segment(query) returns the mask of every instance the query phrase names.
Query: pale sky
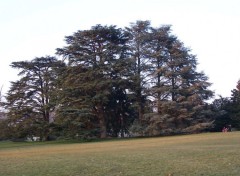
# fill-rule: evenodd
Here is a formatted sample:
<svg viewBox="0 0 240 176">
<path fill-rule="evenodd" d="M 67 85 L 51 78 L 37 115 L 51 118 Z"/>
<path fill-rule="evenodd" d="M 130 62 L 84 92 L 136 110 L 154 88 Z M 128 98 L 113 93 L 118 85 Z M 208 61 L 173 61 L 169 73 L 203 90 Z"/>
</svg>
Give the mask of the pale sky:
<svg viewBox="0 0 240 176">
<path fill-rule="evenodd" d="M 192 48 L 192 54 L 197 55 L 199 65 L 198 66 L 198 71 L 204 71 L 212 85 L 211 89 L 215 91 L 216 95 L 220 95 L 227 97 L 231 95 L 231 90 L 235 88 L 240 76 L 240 0 L 0 0 L 0 57 L 1 61 L 0 68 L 0 86 L 3 86 L 3 92 L 7 91 L 10 85 L 9 82 L 17 79 L 17 70 L 12 69 L 9 65 L 14 61 L 32 60 L 36 57 L 40 57 L 55 54 L 55 49 L 66 45 L 64 41 L 64 36 L 71 35 L 78 30 L 88 29 L 96 24 L 109 25 L 113 24 L 119 27 L 124 27 L 137 20 L 151 20 L 152 26 L 157 27 L 164 24 L 168 24 L 172 25 L 172 33 L 176 35 L 186 46 Z"/>
</svg>

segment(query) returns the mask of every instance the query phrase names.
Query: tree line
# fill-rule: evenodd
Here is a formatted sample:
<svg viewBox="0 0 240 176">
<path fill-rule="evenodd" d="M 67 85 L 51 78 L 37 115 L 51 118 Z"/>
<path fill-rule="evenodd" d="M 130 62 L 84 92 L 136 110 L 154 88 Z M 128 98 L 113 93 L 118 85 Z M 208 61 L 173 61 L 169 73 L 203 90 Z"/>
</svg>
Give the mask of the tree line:
<svg viewBox="0 0 240 176">
<path fill-rule="evenodd" d="M 66 46 L 56 49 L 56 56 L 37 57 L 29 61 L 12 62 L 11 67 L 19 70 L 19 80 L 11 82 L 11 86 L 2 105 L 5 109 L 6 117 L 0 124 L 2 126 L 0 139 L 16 139 L 37 136 L 42 140 L 47 140 L 61 138 L 77 138 L 81 139 L 134 136 L 150 136 L 200 132 L 210 130 L 217 130 L 224 123 L 240 122 L 234 110 L 235 119 L 229 120 L 234 115 L 228 116 L 226 110 L 229 106 L 233 109 L 232 103 L 236 103 L 236 112 L 239 112 L 239 88 L 233 92 L 233 98 L 228 100 L 222 99 L 216 100 L 211 104 L 205 103 L 215 95 L 209 88 L 211 84 L 205 74 L 197 71 L 197 57 L 191 54 L 191 50 L 172 33 L 170 24 L 152 28 L 150 21 L 137 21 L 126 28 L 119 28 L 113 25 L 108 26 L 96 25 L 87 30 L 80 30 L 65 38 Z"/>
</svg>

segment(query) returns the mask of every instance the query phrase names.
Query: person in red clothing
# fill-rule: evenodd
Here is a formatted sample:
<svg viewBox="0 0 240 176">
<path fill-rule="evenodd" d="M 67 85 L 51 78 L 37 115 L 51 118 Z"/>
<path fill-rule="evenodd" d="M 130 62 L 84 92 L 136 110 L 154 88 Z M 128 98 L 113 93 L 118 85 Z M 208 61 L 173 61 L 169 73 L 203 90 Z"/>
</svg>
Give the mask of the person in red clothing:
<svg viewBox="0 0 240 176">
<path fill-rule="evenodd" d="M 229 129 L 224 126 L 222 130 L 222 132 L 227 132 L 228 130 Z"/>
</svg>

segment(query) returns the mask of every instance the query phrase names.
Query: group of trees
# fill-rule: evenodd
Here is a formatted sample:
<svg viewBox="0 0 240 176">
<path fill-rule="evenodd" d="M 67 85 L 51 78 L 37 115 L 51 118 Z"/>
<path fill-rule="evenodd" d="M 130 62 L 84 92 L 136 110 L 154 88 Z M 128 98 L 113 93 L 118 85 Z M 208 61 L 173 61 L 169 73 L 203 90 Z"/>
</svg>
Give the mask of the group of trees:
<svg viewBox="0 0 240 176">
<path fill-rule="evenodd" d="M 215 122 L 212 114 L 220 113 L 217 101 L 212 106 L 204 102 L 213 96 L 213 92 L 209 88 L 210 84 L 205 74 L 196 70 L 197 62 L 196 56 L 191 54 L 191 52 L 176 36 L 171 33 L 171 26 L 166 25 L 156 28 L 152 27 L 149 21 L 138 21 L 123 29 L 112 26 L 97 25 L 88 30 L 80 30 L 65 38 L 67 45 L 62 48 L 58 48 L 56 53 L 62 60 L 49 56 L 36 58 L 30 61 L 13 62 L 10 67 L 19 69 L 19 80 L 12 82 L 4 104 L 6 110 L 7 118 L 4 122 L 5 128 L 8 132 L 6 138 L 21 138 L 35 136 L 40 136 L 41 140 L 47 140 L 52 137 L 88 138 L 93 137 L 103 138 L 130 135 L 141 135 L 146 136 L 198 132 L 212 128 Z M 236 99 L 239 95 L 239 88 L 235 93 Z"/>
<path fill-rule="evenodd" d="M 221 131 L 223 127 L 227 127 L 229 125 L 233 126 L 233 128 L 238 129 L 240 129 L 240 80 L 239 80 L 235 89 L 232 90 L 232 92 L 231 97 L 221 97 L 221 96 L 217 99 L 214 100 L 211 107 L 215 115 L 215 125 L 214 127 L 215 131 Z"/>
</svg>

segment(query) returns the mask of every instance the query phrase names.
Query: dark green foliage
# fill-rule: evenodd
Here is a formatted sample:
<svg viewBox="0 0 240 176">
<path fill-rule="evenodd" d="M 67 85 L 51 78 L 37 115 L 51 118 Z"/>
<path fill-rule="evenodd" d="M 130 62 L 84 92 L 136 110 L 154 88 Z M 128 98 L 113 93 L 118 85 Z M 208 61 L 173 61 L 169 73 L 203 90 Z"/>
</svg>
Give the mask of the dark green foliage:
<svg viewBox="0 0 240 176">
<path fill-rule="evenodd" d="M 229 109 L 231 115 L 232 125 L 234 127 L 238 129 L 240 129 L 240 81 L 238 81 L 236 88 L 237 89 L 233 89 L 232 92 L 231 101 L 231 105 Z"/>
<path fill-rule="evenodd" d="M 107 131 L 110 136 L 112 136 L 116 137 L 119 135 L 124 138 L 124 135 L 129 133 L 128 129 L 131 124 L 136 117 L 136 115 L 133 107 L 131 106 L 132 102 L 127 93 L 125 89 L 118 87 L 119 88 L 114 88 L 111 93 L 111 98 L 110 96 L 109 102 L 106 109 L 107 109 L 107 116 L 108 114 L 107 123 Z M 124 87 L 127 88 L 127 87 L 128 86 Z"/>
<path fill-rule="evenodd" d="M 224 128 L 222 127 L 229 127 L 227 126 L 231 125 L 231 127 L 236 129 L 240 129 L 240 86 L 240 82 L 239 80 L 236 87 L 237 88 L 232 90 L 232 94 L 230 98 L 226 98 L 220 97 L 220 98 L 215 100 L 212 104 L 212 108 L 215 113 L 215 121 L 214 126 L 215 124 L 214 130 L 216 131 L 220 131 Z"/>
<path fill-rule="evenodd" d="M 0 141 L 2 140 L 6 140 L 10 138 L 11 138 L 12 132 L 11 134 L 11 130 L 8 125 L 8 120 L 6 119 L 0 119 Z"/>
<path fill-rule="evenodd" d="M 47 140 L 49 133 L 49 123 L 54 119 L 53 115 L 56 105 L 56 101 L 55 103 L 56 96 L 54 92 L 57 86 L 57 82 L 56 82 L 59 72 L 60 68 L 64 66 L 64 64 L 53 57 L 43 57 L 39 58 L 36 58 L 31 61 L 12 62 L 11 67 L 20 70 L 18 75 L 21 76 L 19 80 L 11 83 L 11 87 L 7 95 L 6 100 L 5 106 L 8 110 L 7 116 L 9 121 L 9 126 L 11 126 L 15 137 L 19 138 L 28 136 L 32 136 L 36 135 L 41 137 L 42 140 Z"/>
<path fill-rule="evenodd" d="M 240 82 L 239 80 L 236 87 L 237 88 L 232 90 L 232 94 L 230 98 L 226 98 L 220 97 L 220 98 L 215 100 L 212 104 L 212 108 L 214 111 L 215 119 L 214 126 L 215 124 L 214 129 L 216 131 L 220 131 L 224 128 L 222 127 L 228 127 L 230 124 L 232 129 L 240 129 L 240 86 Z"/>
<path fill-rule="evenodd" d="M 69 117 L 69 115 L 74 114 L 74 118 L 70 118 L 75 127 L 79 129 L 83 128 L 89 131 L 91 129 L 94 131 L 99 130 L 98 133 L 101 138 L 105 138 L 108 132 L 116 135 L 116 133 L 120 131 L 120 127 L 115 125 L 119 118 L 123 118 L 125 112 L 120 109 L 128 107 L 124 104 L 128 103 L 126 99 L 126 90 L 129 85 L 127 77 L 129 76 L 128 69 L 129 65 L 127 54 L 127 48 L 128 34 L 121 29 L 116 28 L 115 26 L 105 26 L 97 25 L 88 30 L 75 32 L 72 36 L 66 37 L 67 46 L 61 49 L 57 49 L 57 53 L 68 59 L 68 67 L 66 71 L 66 76 L 63 80 L 62 101 L 59 111 L 62 118 L 63 118 L 63 112 Z M 124 96 L 124 100 L 120 97 L 120 95 Z M 117 96 L 113 96 L 118 92 Z"/>
<path fill-rule="evenodd" d="M 222 131 L 223 127 L 225 127 L 230 124 L 232 123 L 232 121 L 230 117 L 229 111 L 230 103 L 230 99 L 228 98 L 224 98 L 220 96 L 219 98 L 214 100 L 211 105 L 211 109 L 213 112 L 213 117 L 215 121 L 214 122 L 214 126 L 213 131 Z"/>
<path fill-rule="evenodd" d="M 240 129 L 240 82 L 239 80 L 236 87 L 237 88 L 232 90 L 232 94 L 230 98 L 230 102 L 228 103 L 226 107 L 226 111 L 228 112 L 230 119 L 229 125 L 230 124 L 231 124 L 233 128 Z"/>
<path fill-rule="evenodd" d="M 149 61 L 148 54 L 149 50 L 148 43 L 150 40 L 150 21 L 138 21 L 135 23 L 131 23 L 131 24 L 130 28 L 126 28 L 126 29 L 130 36 L 128 43 L 130 51 L 130 59 L 134 62 L 132 66 L 129 71 L 131 73 L 131 77 L 130 78 L 133 83 L 131 90 L 134 96 L 135 100 L 134 104 L 138 113 L 138 117 L 140 121 L 143 120 L 144 111 L 145 103 L 147 95 L 145 94 L 147 87 L 149 75 L 148 74 L 149 70 L 148 59 Z"/>
<path fill-rule="evenodd" d="M 145 36 L 140 39 L 144 39 L 145 43 L 143 42 L 145 45 L 141 51 L 145 55 L 141 57 L 141 60 L 142 65 L 145 70 L 141 70 L 142 78 L 142 82 L 146 86 L 141 86 L 143 95 L 152 102 L 152 109 L 154 109 L 155 114 L 151 110 L 145 111 L 145 115 L 142 119 L 143 126 L 147 126 L 146 130 L 146 134 L 153 135 L 160 134 L 167 129 L 173 132 L 183 131 L 187 129 L 191 126 L 199 123 L 199 117 L 203 123 L 204 121 L 199 114 L 205 105 L 204 101 L 212 97 L 213 92 L 207 89 L 211 84 L 207 82 L 208 78 L 202 73 L 197 72 L 196 69 L 197 64 L 196 57 L 190 53 L 190 49 L 184 47 L 183 43 L 178 40 L 176 36 L 172 35 L 170 26 L 163 26 L 159 28 L 148 28 L 148 32 L 142 33 L 140 34 Z"/>
</svg>

